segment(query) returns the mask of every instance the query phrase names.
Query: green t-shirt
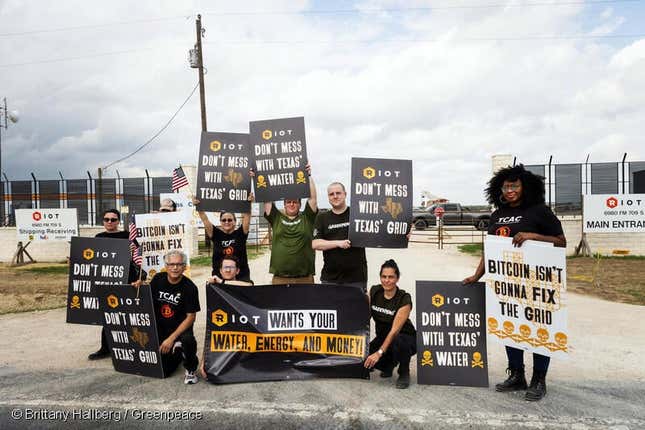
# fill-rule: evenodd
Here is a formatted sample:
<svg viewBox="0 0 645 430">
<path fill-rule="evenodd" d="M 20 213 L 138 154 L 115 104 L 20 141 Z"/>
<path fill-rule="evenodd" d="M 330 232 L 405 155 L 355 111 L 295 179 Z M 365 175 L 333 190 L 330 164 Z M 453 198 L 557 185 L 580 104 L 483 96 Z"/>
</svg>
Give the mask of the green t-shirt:
<svg viewBox="0 0 645 430">
<path fill-rule="evenodd" d="M 264 216 L 271 225 L 273 233 L 271 257 L 270 262 L 270 273 L 284 277 L 303 277 L 315 274 L 315 253 L 311 246 L 313 237 L 314 224 L 317 212 L 313 211 L 307 202 L 305 210 L 297 215 L 294 219 L 290 219 L 278 210 L 273 203 L 270 214 Z"/>
</svg>

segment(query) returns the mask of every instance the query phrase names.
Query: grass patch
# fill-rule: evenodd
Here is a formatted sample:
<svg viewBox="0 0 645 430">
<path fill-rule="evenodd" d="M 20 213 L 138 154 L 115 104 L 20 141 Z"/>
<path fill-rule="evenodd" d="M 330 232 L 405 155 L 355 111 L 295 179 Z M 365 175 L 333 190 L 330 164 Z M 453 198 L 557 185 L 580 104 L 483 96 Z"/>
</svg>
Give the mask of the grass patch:
<svg viewBox="0 0 645 430">
<path fill-rule="evenodd" d="M 645 265 L 642 261 L 644 256 L 612 256 L 599 258 L 585 257 L 569 258 L 567 262 L 567 287 L 569 291 L 598 297 L 606 300 L 641 305 L 645 305 Z"/>
<path fill-rule="evenodd" d="M 0 305 L 0 314 L 43 310 L 64 307 L 66 302 L 68 275 L 67 277 L 67 264 L 36 263 L 27 265 L 14 267 L 4 264 L 0 264 Z"/>
<path fill-rule="evenodd" d="M 58 274 L 67 275 L 70 267 L 66 264 L 61 265 L 43 266 L 33 266 L 33 267 L 29 265 L 18 267 L 17 270 L 33 273 L 42 274 Z"/>
<path fill-rule="evenodd" d="M 475 256 L 481 256 L 483 253 L 483 244 L 481 243 L 472 243 L 474 244 L 469 244 L 459 245 L 458 248 L 460 252 Z"/>
</svg>

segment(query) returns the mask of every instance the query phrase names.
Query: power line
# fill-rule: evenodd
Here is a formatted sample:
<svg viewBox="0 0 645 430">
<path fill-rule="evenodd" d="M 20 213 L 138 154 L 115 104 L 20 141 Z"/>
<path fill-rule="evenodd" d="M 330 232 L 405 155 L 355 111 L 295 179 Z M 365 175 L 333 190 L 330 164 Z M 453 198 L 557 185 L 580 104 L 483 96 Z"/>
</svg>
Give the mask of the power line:
<svg viewBox="0 0 645 430">
<path fill-rule="evenodd" d="M 124 157 L 110 163 L 103 167 L 103 170 L 105 170 L 112 166 L 125 160 L 136 154 L 149 144 L 163 132 L 170 124 L 188 102 L 195 92 L 199 85 L 199 83 L 197 83 L 188 96 L 164 126 L 147 141 L 136 149 L 136 150 Z"/>
<path fill-rule="evenodd" d="M 295 11 L 269 11 L 205 12 L 201 15 L 222 17 L 245 16 L 268 16 L 291 15 L 333 15 L 352 14 L 385 13 L 428 12 L 447 10 L 467 10 L 503 8 L 547 7 L 557 7 L 583 5 L 593 5 L 643 2 L 643 0 L 572 0 L 559 2 L 551 1 L 547 2 L 517 3 L 512 4 L 500 3 L 455 5 L 401 8 L 380 8 L 313 10 Z M 121 21 L 97 24 L 74 26 L 16 32 L 0 33 L 0 37 L 11 37 L 72 31 L 89 30 L 119 26 L 168 21 L 182 19 L 189 19 L 193 14 Z"/>
</svg>

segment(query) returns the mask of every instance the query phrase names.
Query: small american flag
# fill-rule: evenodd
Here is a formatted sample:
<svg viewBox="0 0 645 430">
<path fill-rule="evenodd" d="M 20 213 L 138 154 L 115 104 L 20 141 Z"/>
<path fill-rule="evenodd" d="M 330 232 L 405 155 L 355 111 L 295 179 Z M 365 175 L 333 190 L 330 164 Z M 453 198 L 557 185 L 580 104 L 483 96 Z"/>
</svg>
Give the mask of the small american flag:
<svg viewBox="0 0 645 430">
<path fill-rule="evenodd" d="M 142 263 L 141 249 L 138 245 L 137 238 L 135 218 L 135 214 L 133 213 L 130 218 L 129 225 L 129 234 L 130 248 L 132 256 L 132 260 L 139 266 L 141 267 Z"/>
<path fill-rule="evenodd" d="M 188 181 L 183 170 L 181 166 L 173 170 L 172 177 L 172 183 L 171 187 L 173 192 L 177 192 L 181 188 L 188 185 Z"/>
</svg>

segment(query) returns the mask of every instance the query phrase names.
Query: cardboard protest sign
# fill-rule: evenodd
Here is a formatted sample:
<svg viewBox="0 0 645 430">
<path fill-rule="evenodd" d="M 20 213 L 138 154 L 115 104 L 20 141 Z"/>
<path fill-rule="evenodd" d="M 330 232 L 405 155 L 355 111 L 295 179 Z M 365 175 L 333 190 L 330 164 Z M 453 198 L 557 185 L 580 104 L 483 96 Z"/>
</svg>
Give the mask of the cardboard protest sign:
<svg viewBox="0 0 645 430">
<path fill-rule="evenodd" d="M 408 244 L 407 236 L 412 218 L 412 160 L 403 160 L 364 158 L 352 158 L 351 204 L 349 238 L 354 247 L 407 248 Z"/>
<path fill-rule="evenodd" d="M 366 297 L 360 288 L 332 285 L 277 285 L 242 287 L 224 285 L 218 286 L 208 285 L 207 290 L 207 321 L 204 348 L 205 368 L 209 381 L 216 383 L 280 380 L 309 379 L 328 377 L 367 378 L 368 374 L 362 362 L 367 353 L 370 315 Z"/>
<path fill-rule="evenodd" d="M 172 250 L 179 250 L 184 252 L 187 257 L 187 265 L 184 273 L 189 277 L 190 269 L 190 255 L 191 247 L 189 243 L 190 231 L 184 214 L 180 212 L 168 212 L 162 213 L 135 215 L 136 229 L 136 239 L 140 246 L 142 259 L 142 269 L 146 271 L 150 280 L 157 273 L 165 270 L 165 266 L 163 258 L 165 254 Z"/>
<path fill-rule="evenodd" d="M 635 194 L 613 195 L 584 195 L 583 216 L 583 232 L 590 233 L 632 233 L 645 232 L 645 194 Z"/>
<path fill-rule="evenodd" d="M 158 335 L 150 286 L 144 284 L 138 289 L 130 285 L 119 285 L 106 287 L 101 290 L 100 308 L 115 371 L 126 373 L 160 378 L 164 378 Z"/>
<path fill-rule="evenodd" d="M 309 179 L 305 169 L 307 158 L 304 123 L 304 117 L 267 120 L 250 122 L 250 139 L 255 175 L 254 182 L 255 200 L 259 202 L 269 202 L 289 198 L 293 199 L 310 197 Z"/>
<path fill-rule="evenodd" d="M 511 237 L 487 236 L 484 247 L 486 278 L 486 303 L 488 332 L 494 340 L 506 345 L 548 356 L 560 358 L 568 358 L 570 341 L 567 327 L 568 301 L 566 285 L 566 263 L 565 248 L 554 247 L 543 242 L 527 241 L 520 247 L 513 247 Z"/>
<path fill-rule="evenodd" d="M 127 283 L 131 259 L 128 239 L 122 239 L 73 237 L 71 241 L 70 254 L 66 322 L 79 324 L 98 325 L 102 324 L 103 319 L 99 308 L 99 293 L 106 286 Z"/>
<path fill-rule="evenodd" d="M 19 241 L 70 241 L 73 236 L 78 236 L 78 230 L 77 209 L 16 209 L 15 212 L 17 239 Z"/>
<path fill-rule="evenodd" d="M 251 180 L 249 175 L 250 163 L 249 134 L 202 132 L 197 173 L 197 188 L 195 193 L 200 202 L 196 208 L 201 211 L 219 211 L 250 212 L 249 198 L 251 186 Z"/>
<path fill-rule="evenodd" d="M 464 286 L 461 282 L 429 281 L 417 281 L 416 286 L 417 328 L 417 379 L 419 384 L 446 385 L 488 387 L 488 370 L 485 313 L 485 286 L 482 282 Z"/>
</svg>

